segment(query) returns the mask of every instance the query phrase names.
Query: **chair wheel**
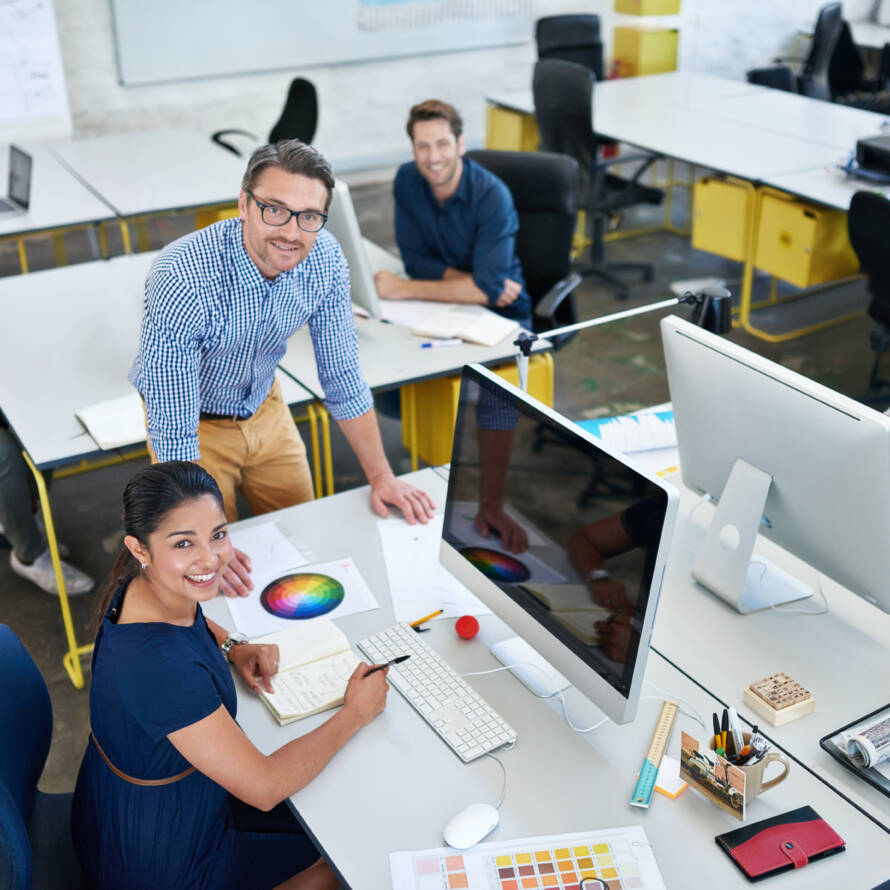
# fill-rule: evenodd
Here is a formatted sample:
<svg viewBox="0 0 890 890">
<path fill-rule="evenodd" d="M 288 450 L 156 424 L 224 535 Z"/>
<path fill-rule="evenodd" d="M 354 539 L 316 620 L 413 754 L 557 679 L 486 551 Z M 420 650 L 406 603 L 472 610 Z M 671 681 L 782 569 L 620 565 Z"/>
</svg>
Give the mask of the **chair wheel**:
<svg viewBox="0 0 890 890">
<path fill-rule="evenodd" d="M 654 270 L 650 268 L 643 271 L 643 280 L 647 282 L 651 282 L 654 278 Z"/>
<path fill-rule="evenodd" d="M 617 300 L 622 301 L 627 301 L 629 294 L 625 291 L 616 293 Z"/>
</svg>

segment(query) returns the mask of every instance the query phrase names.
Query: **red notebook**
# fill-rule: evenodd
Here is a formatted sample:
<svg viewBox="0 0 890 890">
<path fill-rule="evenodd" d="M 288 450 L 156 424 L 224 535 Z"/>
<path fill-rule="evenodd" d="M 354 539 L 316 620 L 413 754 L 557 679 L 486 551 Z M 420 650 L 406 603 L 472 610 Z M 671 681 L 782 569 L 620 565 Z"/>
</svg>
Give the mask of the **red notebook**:
<svg viewBox="0 0 890 890">
<path fill-rule="evenodd" d="M 718 836 L 714 839 L 751 881 L 756 881 L 785 871 L 802 867 L 813 861 L 841 852 L 845 849 L 845 841 L 808 805 L 781 815 L 757 822 Z"/>
</svg>

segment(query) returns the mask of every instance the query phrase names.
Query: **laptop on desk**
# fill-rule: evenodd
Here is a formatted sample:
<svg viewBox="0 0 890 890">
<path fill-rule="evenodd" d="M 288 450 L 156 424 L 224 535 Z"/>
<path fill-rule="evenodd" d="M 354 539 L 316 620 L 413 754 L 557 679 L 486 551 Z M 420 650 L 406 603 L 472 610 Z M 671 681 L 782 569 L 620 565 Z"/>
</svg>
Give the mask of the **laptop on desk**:
<svg viewBox="0 0 890 890">
<path fill-rule="evenodd" d="M 374 273 L 384 269 L 404 276 L 404 267 L 400 259 L 362 236 L 348 186 L 344 181 L 336 180 L 326 227 L 335 237 L 341 246 L 350 268 L 352 302 L 373 317 L 381 317 L 380 301 L 374 281 Z"/>
<path fill-rule="evenodd" d="M 32 171 L 32 156 L 15 145 L 9 145 L 7 197 L 0 199 L 0 217 L 9 215 L 26 213 L 29 207 Z"/>
</svg>

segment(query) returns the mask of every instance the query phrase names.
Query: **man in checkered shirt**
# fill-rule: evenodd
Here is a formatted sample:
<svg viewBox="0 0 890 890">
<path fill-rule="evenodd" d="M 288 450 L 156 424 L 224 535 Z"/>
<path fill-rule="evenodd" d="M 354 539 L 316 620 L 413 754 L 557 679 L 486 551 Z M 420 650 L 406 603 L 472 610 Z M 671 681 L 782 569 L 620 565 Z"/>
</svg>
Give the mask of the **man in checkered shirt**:
<svg viewBox="0 0 890 890">
<path fill-rule="evenodd" d="M 229 521 L 236 520 L 235 494 L 239 489 L 254 513 L 266 512 L 310 500 L 313 495 L 306 451 L 273 375 L 290 335 L 308 323 L 327 406 L 353 449 L 370 484 L 372 509 L 385 517 L 388 504 L 399 508 L 409 523 L 428 521 L 434 508 L 429 495 L 395 478 L 384 453 L 371 395 L 359 367 L 357 337 L 352 316 L 348 266 L 337 241 L 323 229 L 334 183 L 330 165 L 316 150 L 294 139 L 259 148 L 250 158 L 241 184 L 238 219 L 224 220 L 179 239 L 161 252 L 148 275 L 139 351 L 129 377 L 145 401 L 149 449 L 154 460 L 196 460 L 212 474 L 221 488 Z M 221 587 L 229 595 L 246 595 L 251 586 L 249 557 L 237 550 Z"/>
</svg>

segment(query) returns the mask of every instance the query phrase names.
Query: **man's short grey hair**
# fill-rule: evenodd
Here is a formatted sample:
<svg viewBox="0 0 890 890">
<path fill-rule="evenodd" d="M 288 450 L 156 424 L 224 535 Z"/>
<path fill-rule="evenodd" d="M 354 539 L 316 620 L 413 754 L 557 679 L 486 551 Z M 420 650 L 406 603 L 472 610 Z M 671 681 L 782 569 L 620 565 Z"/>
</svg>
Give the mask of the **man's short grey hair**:
<svg viewBox="0 0 890 890">
<path fill-rule="evenodd" d="M 326 213 L 330 205 L 334 181 L 331 165 L 316 149 L 294 138 L 263 146 L 254 151 L 249 160 L 241 184 L 241 190 L 252 192 L 262 171 L 270 167 L 278 167 L 289 173 L 302 175 L 322 182 L 327 190 Z"/>
</svg>

